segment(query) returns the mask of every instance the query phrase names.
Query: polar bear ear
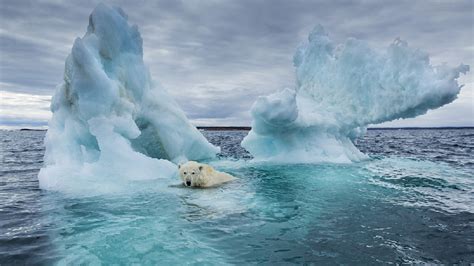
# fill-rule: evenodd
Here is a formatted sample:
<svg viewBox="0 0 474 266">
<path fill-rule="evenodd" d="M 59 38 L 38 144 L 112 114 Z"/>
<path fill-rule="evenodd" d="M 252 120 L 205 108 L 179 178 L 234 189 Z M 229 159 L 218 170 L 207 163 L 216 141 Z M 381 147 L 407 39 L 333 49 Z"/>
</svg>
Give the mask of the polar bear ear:
<svg viewBox="0 0 474 266">
<path fill-rule="evenodd" d="M 201 164 L 199 167 L 200 172 L 201 171 L 203 170 L 203 166 Z"/>
<path fill-rule="evenodd" d="M 178 164 L 178 169 L 180 169 L 181 168 L 181 164 Z"/>
</svg>

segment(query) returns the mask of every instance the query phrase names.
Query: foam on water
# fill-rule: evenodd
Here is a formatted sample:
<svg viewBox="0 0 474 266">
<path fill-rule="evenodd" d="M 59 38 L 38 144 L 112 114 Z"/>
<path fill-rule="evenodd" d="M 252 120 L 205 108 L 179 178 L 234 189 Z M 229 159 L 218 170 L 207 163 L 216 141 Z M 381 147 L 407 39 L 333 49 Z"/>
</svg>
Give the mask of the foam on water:
<svg viewBox="0 0 474 266">
<path fill-rule="evenodd" d="M 36 176 L 42 164 L 44 132 L 0 131 L 2 156 L 0 182 L 0 264 L 46 264 L 91 263 L 114 264 L 126 263 L 157 264 L 263 264 L 304 263 L 331 264 L 429 263 L 459 264 L 473 262 L 474 228 L 472 222 L 474 218 L 474 185 L 472 175 L 474 168 L 474 135 L 472 129 L 462 130 L 369 130 L 367 135 L 357 141 L 357 148 L 372 156 L 370 160 L 351 164 L 288 164 L 249 162 L 247 151 L 237 148 L 247 131 L 203 132 L 213 145 L 220 145 L 225 156 L 210 163 L 218 169 L 236 175 L 239 180 L 214 189 L 186 189 L 168 186 L 179 183 L 178 179 L 131 180 L 119 184 L 122 189 L 96 195 L 59 193 L 39 189 Z"/>
</svg>

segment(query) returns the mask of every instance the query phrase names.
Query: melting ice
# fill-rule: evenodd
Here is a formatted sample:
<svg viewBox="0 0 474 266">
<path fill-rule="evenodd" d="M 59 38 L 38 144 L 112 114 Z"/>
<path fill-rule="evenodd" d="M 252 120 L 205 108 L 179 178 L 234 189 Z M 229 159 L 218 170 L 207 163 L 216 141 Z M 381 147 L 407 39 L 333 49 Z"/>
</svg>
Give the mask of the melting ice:
<svg viewBox="0 0 474 266">
<path fill-rule="evenodd" d="M 140 180 L 175 176 L 177 161 L 212 159 L 220 149 L 212 145 L 189 122 L 183 112 L 163 88 L 153 83 L 143 60 L 142 40 L 137 28 L 128 24 L 124 11 L 99 4 L 90 16 L 87 32 L 82 38 L 77 38 L 65 64 L 64 83 L 58 87 L 51 105 L 53 115 L 46 138 L 45 167 L 38 173 L 41 188 L 66 191 L 100 185 L 97 180 L 112 181 L 107 186 L 121 180 Z M 296 67 L 297 85 L 295 89 L 288 89 L 257 99 L 252 109 L 253 120 L 252 129 L 241 145 L 258 160 L 293 162 L 350 162 L 367 158 L 353 144 L 354 139 L 363 133 L 367 125 L 416 116 L 451 102 L 455 99 L 461 88 L 457 82 L 459 75 L 468 71 L 468 66 L 449 67 L 445 65 L 432 66 L 426 53 L 408 47 L 407 43 L 397 39 L 384 53 L 375 52 L 362 41 L 351 39 L 340 45 L 335 45 L 320 26 L 309 35 L 308 42 L 297 51 L 293 61 Z"/>
<path fill-rule="evenodd" d="M 90 16 L 87 32 L 83 37 L 75 40 L 71 53 L 66 60 L 63 84 L 58 87 L 51 104 L 53 114 L 45 141 L 46 148 L 45 166 L 39 173 L 40 186 L 47 189 L 60 190 L 73 189 L 78 183 L 89 182 L 90 186 L 94 186 L 97 179 L 117 181 L 127 179 L 147 179 L 172 176 L 176 170 L 174 162 L 212 158 L 220 150 L 205 139 L 198 130 L 189 123 L 184 113 L 163 88 L 153 83 L 143 60 L 142 39 L 137 27 L 128 24 L 124 11 L 99 4 Z"/>
<path fill-rule="evenodd" d="M 355 39 L 348 39 L 344 44 L 335 45 L 321 26 L 317 26 L 310 34 L 307 43 L 298 49 L 294 57 L 297 84 L 295 89 L 286 89 L 268 96 L 258 98 L 251 110 L 253 118 L 252 129 L 241 145 L 250 152 L 256 160 L 288 162 L 348 162 L 361 160 L 367 157 L 353 145 L 354 139 L 364 133 L 368 124 L 375 124 L 402 118 L 409 118 L 424 114 L 429 110 L 437 108 L 455 100 L 461 88 L 457 81 L 460 73 L 466 73 L 470 67 L 462 64 L 457 67 L 450 67 L 446 65 L 432 66 L 426 53 L 409 47 L 407 43 L 397 39 L 382 53 L 373 50 L 365 42 Z"/>
</svg>

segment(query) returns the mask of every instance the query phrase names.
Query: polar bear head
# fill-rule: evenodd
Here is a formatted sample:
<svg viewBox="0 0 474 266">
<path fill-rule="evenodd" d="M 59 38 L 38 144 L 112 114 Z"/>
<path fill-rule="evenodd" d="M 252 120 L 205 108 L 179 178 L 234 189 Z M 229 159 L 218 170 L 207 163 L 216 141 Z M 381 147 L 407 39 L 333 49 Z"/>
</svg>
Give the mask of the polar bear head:
<svg viewBox="0 0 474 266">
<path fill-rule="evenodd" d="M 179 174 L 184 186 L 191 187 L 203 187 L 210 177 L 212 173 L 212 169 L 209 165 L 203 164 L 194 161 L 190 161 L 178 166 L 179 170 Z"/>
</svg>

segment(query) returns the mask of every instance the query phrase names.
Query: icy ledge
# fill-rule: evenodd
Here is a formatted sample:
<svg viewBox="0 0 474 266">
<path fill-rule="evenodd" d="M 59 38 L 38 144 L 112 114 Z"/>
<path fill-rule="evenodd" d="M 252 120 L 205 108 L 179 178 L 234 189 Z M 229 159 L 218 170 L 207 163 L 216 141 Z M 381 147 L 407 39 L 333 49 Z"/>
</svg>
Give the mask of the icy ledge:
<svg viewBox="0 0 474 266">
<path fill-rule="evenodd" d="M 58 87 L 51 104 L 53 114 L 45 140 L 46 149 L 44 166 L 39 173 L 40 188 L 56 190 L 74 190 L 76 186 L 92 186 L 101 180 L 117 181 L 128 180 L 149 179 L 173 176 L 177 167 L 173 162 L 211 158 L 220 150 L 208 142 L 195 127 L 190 124 L 185 115 L 164 89 L 152 83 L 148 70 L 143 61 L 142 39 L 136 26 L 129 26 L 125 12 L 99 3 L 90 16 L 87 32 L 83 37 L 75 40 L 71 53 L 66 60 L 63 84 Z"/>
<path fill-rule="evenodd" d="M 453 68 L 445 65 L 435 66 L 430 65 L 429 57 L 426 53 L 408 47 L 407 43 L 398 39 L 382 54 L 370 48 L 365 42 L 350 38 L 343 44 L 335 46 L 321 26 L 317 26 L 309 35 L 308 43 L 299 48 L 294 57 L 297 84 L 295 89 L 289 89 L 264 97 L 259 97 L 252 107 L 252 129 L 241 144 L 254 156 L 255 160 L 300 163 L 323 162 L 349 162 L 362 160 L 367 157 L 354 146 L 353 141 L 364 132 L 369 124 L 376 124 L 397 119 L 413 117 L 424 114 L 429 110 L 438 108 L 455 100 L 461 88 L 457 81 L 460 74 L 469 71 L 469 66 L 461 65 Z"/>
</svg>

